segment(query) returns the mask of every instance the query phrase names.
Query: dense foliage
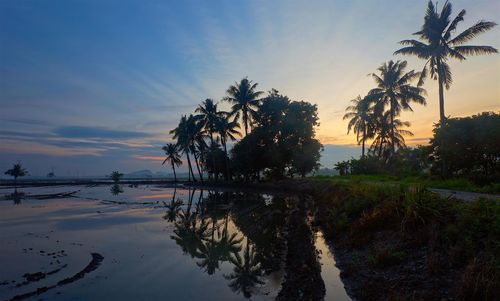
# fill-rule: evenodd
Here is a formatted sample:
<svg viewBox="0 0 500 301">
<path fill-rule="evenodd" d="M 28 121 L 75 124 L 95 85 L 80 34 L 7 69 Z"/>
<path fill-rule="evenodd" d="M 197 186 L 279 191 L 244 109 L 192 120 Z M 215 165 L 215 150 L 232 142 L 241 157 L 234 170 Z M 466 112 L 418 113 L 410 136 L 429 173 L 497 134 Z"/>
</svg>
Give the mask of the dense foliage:
<svg viewBox="0 0 500 301">
<path fill-rule="evenodd" d="M 317 106 L 304 101 L 293 101 L 273 88 L 264 98 L 257 98 L 263 94 L 257 90 L 257 84 L 245 78 L 228 89 L 221 103 L 216 103 L 211 99 L 206 99 L 196 110 L 197 115 L 183 116 L 178 126 L 171 131 L 176 143 L 167 145 L 163 148 L 168 158 L 164 160 L 172 162 L 172 158 L 180 158 L 181 151 L 186 155 L 190 179 L 196 180 L 190 154 L 195 158 L 194 164 L 199 172 L 199 179 L 203 181 L 203 173 L 207 173 L 211 179 L 218 180 L 221 174 L 227 180 L 240 179 L 257 180 L 264 176 L 270 178 L 292 177 L 296 175 L 304 176 L 318 168 L 322 145 L 315 137 L 315 130 L 319 123 Z M 226 101 L 231 105 L 231 112 L 218 110 Z M 241 127 L 243 127 L 245 136 L 238 141 Z M 181 164 L 181 160 L 175 160 L 176 164 L 171 164 L 172 169 Z M 231 141 L 236 141 L 230 149 Z"/>
<path fill-rule="evenodd" d="M 489 112 L 485 112 L 481 114 L 462 118 L 450 118 L 445 121 L 444 125 L 437 125 L 434 129 L 434 136 L 431 140 L 431 144 L 433 148 L 434 161 L 434 168 L 435 172 L 442 167 L 443 161 L 446 162 L 445 167 L 446 169 L 445 174 L 451 176 L 463 176 L 472 177 L 482 181 L 491 181 L 500 179 L 500 114 Z"/>
<path fill-rule="evenodd" d="M 370 154 L 361 158 L 338 162 L 335 167 L 341 175 L 350 174 L 356 175 L 367 174 L 392 174 L 400 176 L 408 176 L 427 175 L 444 176 L 445 178 L 458 177 L 466 178 L 481 185 L 500 181 L 500 114 L 491 112 L 485 112 L 477 115 L 460 118 L 447 118 L 444 125 L 438 124 L 434 127 L 434 135 L 428 146 L 407 147 L 399 148 L 389 164 L 375 154 Z"/>
</svg>

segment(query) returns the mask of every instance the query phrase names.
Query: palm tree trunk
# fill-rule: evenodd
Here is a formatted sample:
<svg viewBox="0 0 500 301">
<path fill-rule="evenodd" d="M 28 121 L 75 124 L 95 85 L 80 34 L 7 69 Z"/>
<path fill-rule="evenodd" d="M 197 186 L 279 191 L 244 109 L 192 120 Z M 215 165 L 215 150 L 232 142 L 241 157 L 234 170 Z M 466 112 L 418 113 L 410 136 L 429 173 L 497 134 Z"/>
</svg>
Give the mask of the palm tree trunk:
<svg viewBox="0 0 500 301">
<path fill-rule="evenodd" d="M 444 124 L 445 126 L 445 121 L 446 119 L 444 109 L 444 77 L 442 73 L 442 68 L 441 61 L 437 60 L 438 73 L 439 95 L 440 118 L 440 123 L 442 131 L 445 129 Z M 444 159 L 442 159 L 441 166 L 441 176 L 445 178 L 446 172 L 446 163 Z M 441 147 L 444 141 L 440 141 L 439 143 Z"/>
<path fill-rule="evenodd" d="M 174 174 L 174 182 L 177 183 L 177 179 L 176 175 L 175 166 L 172 160 L 171 159 L 171 164 Z"/>
<path fill-rule="evenodd" d="M 364 126 L 363 129 L 362 147 L 362 158 L 366 157 L 365 156 L 365 148 L 366 132 L 366 126 Z"/>
<path fill-rule="evenodd" d="M 195 161 L 197 168 L 200 178 L 201 182 L 203 182 L 203 178 L 201 170 L 199 164 L 198 159 L 196 153 L 193 153 L 195 160 Z"/>
<path fill-rule="evenodd" d="M 439 95 L 440 118 L 440 120 L 441 125 L 443 125 L 446 118 L 445 116 L 444 107 L 444 78 L 442 72 L 442 66 L 440 60 L 437 61 L 438 73 Z"/>
<path fill-rule="evenodd" d="M 230 180 L 229 166 L 228 157 L 226 142 L 226 141 L 224 138 L 222 141 L 223 143 L 225 155 L 226 175 L 226 180 Z"/>
<path fill-rule="evenodd" d="M 394 119 L 395 115 L 393 106 L 391 101 L 391 104 L 391 124 L 391 155 L 392 157 L 395 153 L 395 142 L 394 125 Z"/>
<path fill-rule="evenodd" d="M 192 178 L 195 183 L 196 181 L 196 180 L 193 172 L 191 163 L 189 153 L 189 151 L 186 151 L 187 158 L 188 162 L 188 167 L 189 181 L 191 181 L 191 176 L 192 174 Z"/>
<path fill-rule="evenodd" d="M 243 107 L 243 117 L 245 132 L 245 136 L 249 135 L 248 134 L 248 113 L 246 107 Z"/>
</svg>

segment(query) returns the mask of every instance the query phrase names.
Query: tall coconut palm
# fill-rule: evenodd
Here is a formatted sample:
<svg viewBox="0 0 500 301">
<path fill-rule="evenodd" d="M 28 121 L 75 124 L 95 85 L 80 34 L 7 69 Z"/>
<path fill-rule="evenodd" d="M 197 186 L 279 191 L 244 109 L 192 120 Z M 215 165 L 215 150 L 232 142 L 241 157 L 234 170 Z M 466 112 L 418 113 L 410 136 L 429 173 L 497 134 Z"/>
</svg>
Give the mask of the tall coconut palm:
<svg viewBox="0 0 500 301">
<path fill-rule="evenodd" d="M 246 136 L 248 133 L 248 128 L 251 126 L 253 118 L 256 112 L 257 107 L 260 101 L 259 96 L 263 94 L 263 91 L 256 91 L 258 83 L 253 83 L 247 78 L 243 78 L 239 83 L 237 82 L 233 85 L 230 86 L 226 92 L 227 96 L 223 98 L 232 104 L 232 114 L 235 114 L 241 112 L 242 121 L 244 126 Z"/>
<path fill-rule="evenodd" d="M 405 143 L 404 135 L 413 136 L 413 132 L 411 132 L 402 128 L 411 126 L 409 122 L 404 122 L 398 119 L 391 119 L 391 114 L 389 110 L 384 113 L 376 115 L 375 126 L 374 139 L 370 148 L 370 151 L 387 162 L 393 155 L 393 146 L 397 146 L 399 148 L 406 146 Z"/>
<path fill-rule="evenodd" d="M 162 147 L 162 149 L 165 153 L 166 157 L 162 164 L 163 166 L 166 162 L 170 162 L 172 169 L 173 169 L 174 177 L 175 182 L 177 182 L 176 172 L 175 167 L 178 166 L 182 165 L 182 162 L 180 154 L 179 146 L 173 143 L 169 143 Z"/>
<path fill-rule="evenodd" d="M 407 110 L 412 111 L 410 104 L 413 102 L 424 105 L 426 104 L 425 97 L 423 96 L 426 92 L 423 88 L 411 85 L 411 81 L 418 77 L 419 73 L 412 70 L 406 73 L 405 70 L 407 65 L 407 61 L 393 61 L 391 60 L 377 69 L 380 73 L 380 76 L 376 74 L 371 74 L 378 86 L 368 92 L 367 98 L 375 103 L 374 110 L 381 115 L 387 105 L 389 108 L 389 123 L 394 124 L 396 116 L 398 116 L 402 110 Z M 396 145 L 396 135 L 395 126 L 390 126 L 391 153 L 394 154 Z"/>
<path fill-rule="evenodd" d="M 194 182 L 196 181 L 191 162 L 189 154 L 191 152 L 194 139 L 197 130 L 196 119 L 192 114 L 188 117 L 182 116 L 178 126 L 174 129 L 170 131 L 174 139 L 177 139 L 177 144 L 182 152 L 186 154 L 187 159 L 188 163 L 188 168 L 189 180 L 191 180 L 191 175 Z"/>
<path fill-rule="evenodd" d="M 230 178 L 229 165 L 228 158 L 227 143 L 228 139 L 233 141 L 236 140 L 236 136 L 241 136 L 238 130 L 240 127 L 237 121 L 239 116 L 238 112 L 232 119 L 231 114 L 227 113 L 221 114 L 217 120 L 215 126 L 216 131 L 219 135 L 224 151 L 225 155 L 226 167 L 226 179 L 229 180 Z"/>
<path fill-rule="evenodd" d="M 447 62 L 448 58 L 454 58 L 462 61 L 466 59 L 466 56 L 497 53 L 498 50 L 490 46 L 479 46 L 463 45 L 478 35 L 491 29 L 498 24 L 492 22 L 484 21 L 480 21 L 454 37 L 451 36 L 456 30 L 458 24 L 464 20 L 465 10 L 461 10 L 457 16 L 452 20 L 450 19 L 452 12 L 452 4 L 446 0 L 440 13 L 432 1 L 429 1 L 421 30 L 415 33 L 420 39 L 420 41 L 412 39 L 404 40 L 399 43 L 405 46 L 393 54 L 413 55 L 426 60 L 418 85 L 422 85 L 424 80 L 427 75 L 427 70 L 429 67 L 431 77 L 438 80 L 439 93 L 440 121 L 442 125 L 446 117 L 444 109 L 444 88 L 449 89 L 452 82 L 452 74 L 449 66 Z"/>
<path fill-rule="evenodd" d="M 372 107 L 370 101 L 367 97 L 362 98 L 359 96 L 351 101 L 353 105 L 346 107 L 347 112 L 343 117 L 344 120 L 349 119 L 348 128 L 348 135 L 352 129 L 356 135 L 358 144 L 362 144 L 362 157 L 365 158 L 365 143 L 367 139 L 373 137 L 372 114 Z"/>
</svg>

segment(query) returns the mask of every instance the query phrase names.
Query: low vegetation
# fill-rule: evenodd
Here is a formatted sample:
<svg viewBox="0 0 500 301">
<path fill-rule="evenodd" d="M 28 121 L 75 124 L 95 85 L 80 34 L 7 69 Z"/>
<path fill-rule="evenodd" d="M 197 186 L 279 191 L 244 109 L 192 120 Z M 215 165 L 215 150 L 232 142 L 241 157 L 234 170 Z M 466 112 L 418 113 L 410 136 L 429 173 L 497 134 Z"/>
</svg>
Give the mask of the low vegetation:
<svg viewBox="0 0 500 301">
<path fill-rule="evenodd" d="M 315 196 L 317 205 L 316 220 L 339 250 L 339 261 L 343 268 L 345 280 L 354 279 L 354 296 L 364 300 L 382 300 L 386 297 L 380 292 L 386 292 L 399 300 L 427 300 L 447 297 L 462 300 L 493 300 L 500 290 L 500 203 L 494 200 L 478 199 L 470 204 L 451 199 L 444 199 L 422 188 L 407 188 L 403 186 L 393 185 L 345 182 L 335 182 L 315 191 Z"/>
</svg>

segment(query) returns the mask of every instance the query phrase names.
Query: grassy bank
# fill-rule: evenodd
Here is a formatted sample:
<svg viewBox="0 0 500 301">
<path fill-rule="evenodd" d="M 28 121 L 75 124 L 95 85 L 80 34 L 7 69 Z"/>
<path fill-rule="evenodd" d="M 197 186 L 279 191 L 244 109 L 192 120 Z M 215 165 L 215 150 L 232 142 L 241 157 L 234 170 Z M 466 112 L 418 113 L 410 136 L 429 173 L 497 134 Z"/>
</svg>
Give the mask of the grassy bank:
<svg viewBox="0 0 500 301">
<path fill-rule="evenodd" d="M 405 189 L 404 186 L 363 183 L 363 181 L 327 181 L 313 189 L 317 207 L 316 220 L 335 247 L 337 260 L 343 272 L 343 278 L 351 289 L 351 293 L 360 300 L 443 300 L 494 300 L 500 291 L 500 202 L 480 199 L 469 204 L 451 199 L 443 199 L 423 189 Z"/>
<path fill-rule="evenodd" d="M 435 188 L 484 193 L 500 194 L 500 183 L 493 183 L 485 185 L 480 185 L 464 178 L 452 178 L 444 180 L 437 178 L 413 176 L 401 177 L 390 175 L 347 175 L 343 176 L 314 176 L 313 179 L 318 180 L 353 183 L 353 182 L 360 183 L 370 183 L 393 184 L 408 186 L 421 186 L 429 188 Z"/>
</svg>

